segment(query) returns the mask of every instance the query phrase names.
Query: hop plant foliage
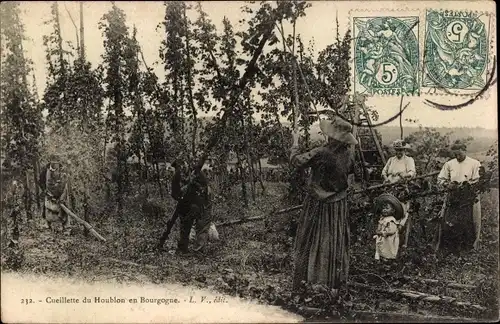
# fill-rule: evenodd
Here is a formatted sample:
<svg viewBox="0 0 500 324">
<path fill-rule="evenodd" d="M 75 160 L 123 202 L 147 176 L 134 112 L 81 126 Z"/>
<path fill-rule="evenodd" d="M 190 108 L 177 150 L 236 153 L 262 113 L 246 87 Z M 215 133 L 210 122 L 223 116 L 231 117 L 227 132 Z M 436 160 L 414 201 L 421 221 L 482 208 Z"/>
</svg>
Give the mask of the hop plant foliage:
<svg viewBox="0 0 500 324">
<path fill-rule="evenodd" d="M 36 100 L 36 94 L 32 93 L 27 80 L 32 70 L 30 60 L 26 59 L 23 49 L 24 33 L 24 27 L 19 17 L 20 13 L 19 2 L 8 2 L 0 6 L 1 34 L 1 97 L 0 102 L 1 108 L 2 150 L 6 155 L 6 159 L 15 169 L 25 172 L 31 168 L 33 160 L 38 155 L 39 143 L 43 130 L 43 122 L 40 108 Z"/>
</svg>

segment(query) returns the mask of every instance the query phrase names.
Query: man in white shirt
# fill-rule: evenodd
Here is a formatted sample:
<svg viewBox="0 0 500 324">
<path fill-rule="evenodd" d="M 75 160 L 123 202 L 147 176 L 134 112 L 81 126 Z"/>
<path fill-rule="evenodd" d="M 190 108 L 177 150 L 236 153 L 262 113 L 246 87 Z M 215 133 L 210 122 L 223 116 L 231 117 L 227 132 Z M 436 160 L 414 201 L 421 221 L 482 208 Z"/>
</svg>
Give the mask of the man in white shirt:
<svg viewBox="0 0 500 324">
<path fill-rule="evenodd" d="M 441 171 L 438 176 L 438 184 L 451 188 L 459 186 L 466 182 L 473 184 L 479 180 L 480 176 L 480 162 L 467 156 L 466 153 L 466 145 L 461 143 L 455 143 L 451 148 L 456 158 L 449 161 L 444 164 Z M 472 217 L 473 230 L 474 234 L 472 246 L 476 250 L 480 241 L 481 218 L 481 208 L 479 198 L 478 201 L 468 206 L 461 204 L 460 208 L 454 206 L 458 205 L 452 203 L 448 208 L 447 217 L 454 218 L 453 213 L 457 214 L 462 222 L 466 222 L 470 224 L 470 217 Z M 448 199 L 452 199 L 455 193 L 449 193 Z M 455 224 L 454 233 L 461 229 Z M 463 197 L 459 197 L 457 201 L 464 201 Z M 458 242 L 468 245 L 469 242 Z M 471 229 L 463 229 L 470 233 Z M 469 240 L 470 238 L 464 238 L 462 240 Z"/>
<path fill-rule="evenodd" d="M 410 147 L 401 140 L 395 140 L 392 145 L 396 155 L 390 158 L 387 162 L 382 171 L 382 176 L 385 183 L 393 183 L 414 177 L 416 173 L 415 163 L 413 158 L 406 155 L 406 150 Z M 404 218 L 400 222 L 401 227 L 406 224 L 405 242 L 403 246 L 407 246 L 409 235 L 409 229 L 408 214 L 410 207 L 410 200 L 402 203 L 404 209 Z"/>
</svg>

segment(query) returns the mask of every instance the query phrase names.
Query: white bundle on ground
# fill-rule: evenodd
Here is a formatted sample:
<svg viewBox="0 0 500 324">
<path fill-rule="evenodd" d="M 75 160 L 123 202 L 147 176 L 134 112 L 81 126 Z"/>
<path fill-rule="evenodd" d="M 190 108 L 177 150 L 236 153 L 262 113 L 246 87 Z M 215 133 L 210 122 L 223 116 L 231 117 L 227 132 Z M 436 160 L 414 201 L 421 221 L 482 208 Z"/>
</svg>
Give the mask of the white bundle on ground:
<svg viewBox="0 0 500 324">
<path fill-rule="evenodd" d="M 218 241 L 219 239 L 219 234 L 214 223 L 212 221 L 208 230 L 208 237 L 209 241 Z M 194 225 L 191 229 L 190 234 L 190 241 L 195 241 L 196 239 L 196 231 L 194 227 Z"/>
</svg>

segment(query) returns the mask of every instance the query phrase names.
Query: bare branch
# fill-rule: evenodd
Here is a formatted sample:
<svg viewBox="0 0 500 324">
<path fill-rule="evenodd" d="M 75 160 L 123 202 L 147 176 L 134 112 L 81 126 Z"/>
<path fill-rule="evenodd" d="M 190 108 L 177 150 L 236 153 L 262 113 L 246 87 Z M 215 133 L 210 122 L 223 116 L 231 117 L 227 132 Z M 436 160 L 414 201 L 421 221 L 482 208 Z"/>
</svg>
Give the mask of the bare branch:
<svg viewBox="0 0 500 324">
<path fill-rule="evenodd" d="M 78 33 L 78 28 L 73 18 L 66 5 L 65 3 L 64 5 L 65 9 L 75 29 L 76 38 L 77 42 L 77 50 L 79 54 L 80 52 L 80 43 Z"/>
<path fill-rule="evenodd" d="M 140 46 L 138 46 L 142 61 L 143 61 L 143 63 L 148 71 L 149 71 L 149 68 L 147 63 L 146 63 L 142 49 L 142 47 Z"/>
</svg>

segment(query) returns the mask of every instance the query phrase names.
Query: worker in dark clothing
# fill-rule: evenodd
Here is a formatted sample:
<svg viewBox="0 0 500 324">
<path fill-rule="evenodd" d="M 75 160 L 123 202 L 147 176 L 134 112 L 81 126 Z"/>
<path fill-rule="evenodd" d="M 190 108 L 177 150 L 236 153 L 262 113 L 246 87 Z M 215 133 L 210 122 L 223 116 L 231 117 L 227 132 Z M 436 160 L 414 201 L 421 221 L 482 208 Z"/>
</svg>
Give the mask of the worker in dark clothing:
<svg viewBox="0 0 500 324">
<path fill-rule="evenodd" d="M 192 226 L 195 224 L 196 234 L 197 234 L 195 251 L 199 250 L 204 246 L 208 239 L 208 232 L 211 222 L 210 202 L 208 188 L 208 182 L 205 174 L 201 171 L 195 175 L 188 173 L 188 166 L 186 162 L 177 160 L 174 164 L 175 172 L 172 181 L 172 196 L 178 203 L 172 219 L 175 221 L 176 217 L 175 212 L 180 219 L 180 238 L 178 242 L 178 252 L 183 253 L 188 253 L 189 237 Z M 170 232 L 168 227 L 160 239 L 159 246 L 161 249 Z"/>
<path fill-rule="evenodd" d="M 46 167 L 41 172 L 39 176 L 39 184 L 45 196 L 44 208 L 45 210 L 43 216 L 47 222 L 48 227 L 52 230 L 55 230 L 54 225 L 57 224 L 61 224 L 63 232 L 68 236 L 71 232 L 71 225 L 70 218 L 65 211 L 58 205 L 63 202 L 67 206 L 72 206 L 71 201 L 71 188 L 68 174 L 60 161 L 59 157 L 53 155 L 49 158 L 49 162 Z"/>
</svg>

